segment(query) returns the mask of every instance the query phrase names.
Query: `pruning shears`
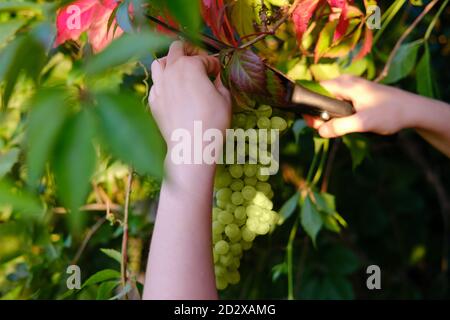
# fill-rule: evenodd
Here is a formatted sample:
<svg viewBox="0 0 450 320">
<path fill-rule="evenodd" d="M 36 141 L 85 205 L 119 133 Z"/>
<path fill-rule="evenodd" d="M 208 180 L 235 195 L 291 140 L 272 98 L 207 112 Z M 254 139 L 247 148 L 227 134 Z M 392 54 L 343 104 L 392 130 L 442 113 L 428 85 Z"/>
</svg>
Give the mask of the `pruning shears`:
<svg viewBox="0 0 450 320">
<path fill-rule="evenodd" d="M 314 92 L 303 86 L 292 81 L 278 70 L 265 63 L 266 68 L 283 84 L 285 90 L 282 99 L 278 99 L 276 103 L 271 103 L 271 106 L 280 109 L 298 114 L 306 114 L 319 117 L 325 121 L 334 118 L 348 116 L 356 112 L 355 111 L 351 102 L 340 100 Z M 239 50 L 213 37 L 203 33 L 199 33 L 198 36 L 191 35 L 169 25 L 153 16 L 147 15 L 150 20 L 190 42 L 198 44 L 207 51 L 213 54 L 217 54 L 228 51 Z"/>
</svg>

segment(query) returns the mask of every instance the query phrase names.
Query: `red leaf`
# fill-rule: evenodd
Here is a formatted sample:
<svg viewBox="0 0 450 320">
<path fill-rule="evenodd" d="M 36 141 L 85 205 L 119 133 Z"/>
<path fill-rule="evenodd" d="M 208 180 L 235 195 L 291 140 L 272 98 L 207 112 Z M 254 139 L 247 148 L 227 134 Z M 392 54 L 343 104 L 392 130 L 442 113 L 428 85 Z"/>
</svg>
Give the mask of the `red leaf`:
<svg viewBox="0 0 450 320">
<path fill-rule="evenodd" d="M 366 27 L 365 30 L 365 36 L 364 41 L 362 45 L 362 47 L 355 59 L 356 60 L 360 59 L 367 55 L 371 50 L 373 42 L 373 35 L 372 30 Z"/>
<path fill-rule="evenodd" d="M 348 0 L 327 0 L 328 3 L 332 9 L 336 8 L 340 9 L 339 20 L 338 24 L 335 31 L 333 38 L 333 42 L 335 42 L 341 38 L 345 35 L 349 25 L 348 14 Z"/>
<path fill-rule="evenodd" d="M 307 29 L 312 16 L 320 0 L 301 0 L 293 12 L 291 17 L 294 24 L 296 34 L 298 42 L 300 43 L 302 39 L 303 35 Z"/>
<path fill-rule="evenodd" d="M 228 18 L 226 12 L 226 5 L 224 4 L 224 0 L 202 0 L 201 4 L 202 10 L 202 15 L 205 22 L 208 27 L 211 28 L 212 33 L 219 39 L 233 46 L 237 46 L 237 42 L 234 36 L 234 31 Z"/>
</svg>

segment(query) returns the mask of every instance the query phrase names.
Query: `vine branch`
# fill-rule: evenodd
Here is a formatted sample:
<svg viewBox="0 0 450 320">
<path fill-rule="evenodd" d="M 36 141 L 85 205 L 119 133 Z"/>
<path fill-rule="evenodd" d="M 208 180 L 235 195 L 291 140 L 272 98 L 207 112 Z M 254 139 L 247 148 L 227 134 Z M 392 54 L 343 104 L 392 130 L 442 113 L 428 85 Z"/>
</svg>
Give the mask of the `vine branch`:
<svg viewBox="0 0 450 320">
<path fill-rule="evenodd" d="M 246 48 L 264 39 L 266 36 L 275 34 L 275 33 L 280 26 L 289 18 L 297 6 L 300 2 L 300 0 L 295 0 L 295 1 L 289 8 L 289 9 L 285 8 L 283 16 L 279 19 L 269 31 L 262 32 L 257 36 L 253 39 L 243 44 L 239 47 L 241 49 Z"/>
<path fill-rule="evenodd" d="M 405 31 L 402 35 L 398 40 L 390 54 L 386 63 L 382 71 L 378 77 L 373 81 L 378 82 L 383 80 L 388 74 L 389 70 L 396 55 L 402 44 L 405 40 L 415 28 L 421 21 L 429 12 L 440 0 L 434 0 L 428 4 L 421 13 Z"/>
</svg>

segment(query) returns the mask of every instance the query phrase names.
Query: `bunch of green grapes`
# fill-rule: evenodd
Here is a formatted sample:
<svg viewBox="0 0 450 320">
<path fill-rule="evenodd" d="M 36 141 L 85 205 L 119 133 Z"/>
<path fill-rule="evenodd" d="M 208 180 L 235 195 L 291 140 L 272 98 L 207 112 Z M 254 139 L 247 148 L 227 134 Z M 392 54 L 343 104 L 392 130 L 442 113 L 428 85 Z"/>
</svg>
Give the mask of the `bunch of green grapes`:
<svg viewBox="0 0 450 320">
<path fill-rule="evenodd" d="M 215 192 L 212 225 L 213 253 L 215 269 L 216 285 L 219 290 L 225 289 L 229 284 L 237 284 L 240 280 L 239 266 L 244 251 L 250 249 L 256 236 L 266 234 L 272 231 L 279 219 L 279 214 L 273 210 L 273 204 L 271 200 L 274 194 L 268 180 L 270 176 L 261 174 L 259 168 L 263 167 L 260 163 L 252 164 L 246 162 L 245 164 L 218 165 L 214 185 Z M 267 130 L 272 129 L 283 131 L 287 128 L 287 123 L 282 117 L 272 116 L 272 107 L 263 105 L 258 108 L 249 112 L 236 113 L 233 115 L 232 128 Z M 248 151 L 248 142 L 246 142 L 246 151 Z M 267 142 L 271 143 L 269 134 Z"/>
</svg>

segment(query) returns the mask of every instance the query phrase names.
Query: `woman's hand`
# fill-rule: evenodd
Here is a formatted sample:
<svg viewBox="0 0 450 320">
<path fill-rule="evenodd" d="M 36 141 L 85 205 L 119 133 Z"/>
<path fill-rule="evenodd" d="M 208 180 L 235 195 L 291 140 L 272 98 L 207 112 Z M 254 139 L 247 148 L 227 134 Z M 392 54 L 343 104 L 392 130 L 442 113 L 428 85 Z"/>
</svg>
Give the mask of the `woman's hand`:
<svg viewBox="0 0 450 320">
<path fill-rule="evenodd" d="M 335 79 L 321 82 L 321 85 L 336 97 L 342 99 L 352 101 L 356 112 L 355 114 L 347 117 L 337 118 L 324 122 L 317 118 L 306 116 L 305 119 L 309 125 L 317 129 L 321 136 L 327 138 L 332 138 L 355 132 L 372 132 L 384 135 L 392 134 L 397 132 L 402 129 L 413 125 L 411 118 L 408 114 L 408 102 L 412 103 L 408 93 L 399 89 L 382 85 L 361 78 L 345 75 Z"/>
<path fill-rule="evenodd" d="M 231 102 L 229 92 L 222 84 L 218 75 L 220 71 L 220 64 L 217 58 L 203 54 L 193 47 L 180 41 L 174 41 L 170 47 L 167 57 L 154 61 L 151 67 L 153 83 L 149 96 L 149 102 L 152 113 L 170 149 L 172 145 L 171 136 L 174 130 L 181 128 L 193 133 L 193 121 L 201 121 L 203 129 L 214 128 L 224 131 L 229 126 L 231 115 Z M 213 83 L 208 77 L 216 78 Z"/>
<path fill-rule="evenodd" d="M 326 122 L 310 116 L 304 116 L 308 125 L 317 129 L 321 137 L 332 138 L 355 132 L 372 132 L 384 135 L 393 134 L 405 128 L 415 128 L 419 134 L 440 151 L 450 157 L 450 131 L 448 127 L 450 120 L 450 106 L 443 102 L 431 99 L 392 87 L 379 84 L 361 78 L 345 75 L 336 79 L 322 82 L 321 83 L 327 90 L 338 98 L 351 101 L 357 113 L 347 117 L 336 118 Z"/>
</svg>

